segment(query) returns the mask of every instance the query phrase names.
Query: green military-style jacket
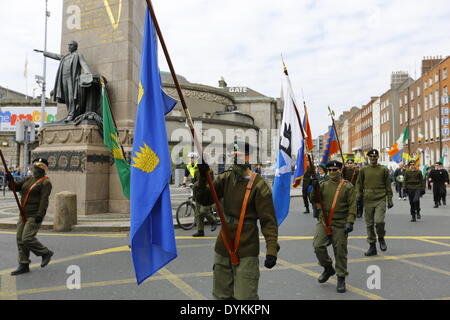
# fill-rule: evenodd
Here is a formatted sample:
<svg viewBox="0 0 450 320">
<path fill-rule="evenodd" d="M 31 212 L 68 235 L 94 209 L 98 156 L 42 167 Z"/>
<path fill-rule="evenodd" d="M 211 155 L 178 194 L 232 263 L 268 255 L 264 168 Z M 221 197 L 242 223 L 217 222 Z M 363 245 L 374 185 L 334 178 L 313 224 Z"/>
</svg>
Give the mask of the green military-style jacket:
<svg viewBox="0 0 450 320">
<path fill-rule="evenodd" d="M 359 167 L 349 168 L 351 167 L 344 167 L 342 172 L 343 178 L 351 183 L 355 186 L 356 184 L 359 173 Z"/>
<path fill-rule="evenodd" d="M 420 170 L 414 169 L 407 169 L 405 172 L 404 176 L 403 187 L 408 190 L 425 190 L 425 181 L 422 174 Z"/>
<path fill-rule="evenodd" d="M 47 176 L 47 179 L 41 181 L 32 189 L 30 194 L 25 205 L 24 212 L 25 217 L 40 217 L 44 218 L 46 214 L 49 202 L 49 197 L 52 189 L 52 185 L 50 181 Z M 40 179 L 33 176 L 28 176 L 23 180 L 15 183 L 15 189 L 17 192 L 21 192 L 21 203 L 22 205 L 28 192 L 28 191 L 35 182 Z"/>
<path fill-rule="evenodd" d="M 345 181 L 339 193 L 336 203 L 331 225 L 338 227 L 344 227 L 346 222 L 354 223 L 356 215 L 356 202 L 354 194 L 354 188 L 352 184 L 347 181 Z M 339 184 L 330 180 L 320 182 L 320 190 L 325 211 L 329 213 L 331 209 L 337 188 Z M 311 194 L 313 202 L 318 203 L 319 200 L 315 191 L 313 190 Z M 324 217 L 322 212 L 319 217 L 321 221 Z"/>
<path fill-rule="evenodd" d="M 261 231 L 266 241 L 266 254 L 277 257 L 277 253 L 279 249 L 278 240 L 278 226 L 276 218 L 271 189 L 263 178 L 259 175 L 257 175 L 250 193 L 243 227 L 241 235 L 238 254 L 240 257 L 259 256 L 260 249 L 259 244 L 259 233 L 256 220 L 260 220 Z M 231 239 L 234 241 L 246 188 L 247 184 L 249 180 L 241 174 L 239 168 L 233 166 L 233 169 L 220 174 L 214 181 L 214 187 L 219 199 L 222 199 L 223 208 L 225 217 L 228 223 Z M 202 205 L 212 205 L 214 202 L 212 195 L 206 182 L 206 178 L 202 177 L 198 181 L 194 186 L 194 198 Z M 229 255 L 223 242 L 221 235 L 219 234 L 216 241 L 215 248 L 215 252 L 225 257 Z"/>
<path fill-rule="evenodd" d="M 388 202 L 392 202 L 393 195 L 390 176 L 387 168 L 379 164 L 375 165 L 376 166 L 368 165 L 364 166 L 359 172 L 358 179 L 356 183 L 356 194 L 357 198 L 363 195 L 364 205 L 369 206 L 375 206 L 381 201 L 386 201 L 386 197 Z"/>
</svg>

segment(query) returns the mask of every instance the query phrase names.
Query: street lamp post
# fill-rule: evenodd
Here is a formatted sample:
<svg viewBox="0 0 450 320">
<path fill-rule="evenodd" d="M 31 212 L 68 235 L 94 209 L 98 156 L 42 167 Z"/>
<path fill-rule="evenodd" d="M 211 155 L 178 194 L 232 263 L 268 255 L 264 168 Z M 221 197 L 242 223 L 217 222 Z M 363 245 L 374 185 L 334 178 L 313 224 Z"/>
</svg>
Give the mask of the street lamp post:
<svg viewBox="0 0 450 320">
<path fill-rule="evenodd" d="M 41 103 L 41 110 L 40 127 L 42 131 L 44 124 L 46 102 L 45 100 L 46 98 L 46 58 L 44 54 L 43 76 L 42 90 Z M 47 27 L 48 17 L 50 16 L 50 12 L 48 10 L 48 0 L 45 0 L 45 30 L 44 51 L 47 51 Z"/>
</svg>

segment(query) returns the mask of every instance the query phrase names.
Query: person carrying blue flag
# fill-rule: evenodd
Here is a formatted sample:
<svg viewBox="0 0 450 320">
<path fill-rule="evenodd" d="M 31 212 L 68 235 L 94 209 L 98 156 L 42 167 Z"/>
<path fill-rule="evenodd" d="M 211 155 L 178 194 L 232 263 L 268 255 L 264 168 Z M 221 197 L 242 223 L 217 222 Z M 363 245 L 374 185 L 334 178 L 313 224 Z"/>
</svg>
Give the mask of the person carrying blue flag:
<svg viewBox="0 0 450 320">
<path fill-rule="evenodd" d="M 234 163 L 233 168 L 219 175 L 213 182 L 218 198 L 223 200 L 224 217 L 229 229 L 233 248 L 240 259 L 237 265 L 233 264 L 230 257 L 230 253 L 226 238 L 222 233 L 217 238 L 215 246 L 215 253 L 213 271 L 213 298 L 223 300 L 235 299 L 242 300 L 259 300 L 258 289 L 260 273 L 258 257 L 260 253 L 259 240 L 259 232 L 257 224 L 258 219 L 266 242 L 266 254 L 265 267 L 269 269 L 276 265 L 277 255 L 280 248 L 278 242 L 278 226 L 270 187 L 260 175 L 252 172 L 250 163 L 251 159 L 252 149 L 248 143 L 237 142 L 228 147 Z M 194 195 L 198 202 L 204 205 L 212 205 L 214 201 L 209 188 L 206 183 L 206 175 L 209 170 L 208 164 L 203 163 L 198 165 L 200 174 L 199 180 L 194 186 Z"/>
<path fill-rule="evenodd" d="M 157 59 L 157 40 L 154 30 L 153 23 L 147 10 L 143 40 L 141 68 L 135 130 L 132 152 L 130 187 L 130 199 L 131 215 L 130 219 L 131 249 L 132 259 L 138 284 L 142 282 L 176 258 L 177 254 L 170 197 L 169 182 L 171 175 L 171 162 L 164 116 L 175 106 L 176 101 L 162 91 Z"/>
</svg>

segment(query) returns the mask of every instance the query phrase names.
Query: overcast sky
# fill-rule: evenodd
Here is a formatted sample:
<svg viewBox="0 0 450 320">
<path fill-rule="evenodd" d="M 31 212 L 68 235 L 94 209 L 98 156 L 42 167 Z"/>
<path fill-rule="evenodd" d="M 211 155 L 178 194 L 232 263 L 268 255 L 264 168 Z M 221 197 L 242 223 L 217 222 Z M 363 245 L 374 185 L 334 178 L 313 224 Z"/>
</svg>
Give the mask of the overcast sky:
<svg viewBox="0 0 450 320">
<path fill-rule="evenodd" d="M 220 77 L 224 77 L 229 86 L 246 86 L 269 96 L 276 97 L 280 96 L 282 67 L 280 54 L 283 53 L 297 98 L 302 100 L 302 89 L 309 109 L 314 137 L 324 133 L 329 123 L 326 110 L 329 104 L 338 114 L 354 105 L 359 107 L 370 101 L 370 97 L 380 95 L 389 89 L 391 71 L 409 71 L 413 79 L 420 76 L 421 60 L 423 56 L 450 55 L 450 4 L 448 0 L 277 0 L 192 0 L 188 1 L 172 0 L 153 0 L 155 9 L 177 72 L 192 82 L 215 86 Z M 28 93 L 32 95 L 32 89 L 37 87 L 34 80 L 35 74 L 42 74 L 43 57 L 33 52 L 33 48 L 42 48 L 44 41 L 44 0 L 0 0 L 0 85 L 21 92 L 25 92 L 24 68 L 26 55 L 28 55 Z M 49 0 L 49 9 L 51 16 L 49 20 L 48 51 L 60 52 L 62 0 Z M 52 60 L 48 60 L 48 82 L 53 83 L 58 63 Z M 168 70 L 164 60 L 160 54 L 160 70 Z"/>
</svg>

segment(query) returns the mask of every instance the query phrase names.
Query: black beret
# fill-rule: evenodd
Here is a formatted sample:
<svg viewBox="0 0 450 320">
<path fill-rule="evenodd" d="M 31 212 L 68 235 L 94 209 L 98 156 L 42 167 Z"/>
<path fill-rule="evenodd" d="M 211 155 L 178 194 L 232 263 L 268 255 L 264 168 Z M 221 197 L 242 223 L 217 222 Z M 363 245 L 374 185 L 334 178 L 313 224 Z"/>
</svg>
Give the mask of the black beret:
<svg viewBox="0 0 450 320">
<path fill-rule="evenodd" d="M 368 156 L 373 155 L 379 156 L 379 154 L 378 150 L 374 149 L 373 149 L 367 152 L 367 154 Z"/>
<path fill-rule="evenodd" d="M 328 168 L 332 167 L 336 167 L 340 169 L 342 168 L 343 164 L 340 162 L 336 160 L 331 160 L 333 161 L 329 161 L 326 166 Z"/>
<path fill-rule="evenodd" d="M 408 165 L 414 164 L 415 166 L 416 162 L 415 160 L 410 160 L 408 163 Z"/>
<path fill-rule="evenodd" d="M 354 159 L 348 159 L 347 158 L 346 163 L 355 163 Z"/>
<path fill-rule="evenodd" d="M 435 164 L 439 165 L 443 165 L 442 162 L 438 162 L 440 161 L 436 162 Z"/>
<path fill-rule="evenodd" d="M 36 158 L 38 159 L 34 159 L 32 163 L 41 162 L 45 164 L 47 167 L 49 164 L 47 160 L 48 159 L 42 158 Z"/>
</svg>

